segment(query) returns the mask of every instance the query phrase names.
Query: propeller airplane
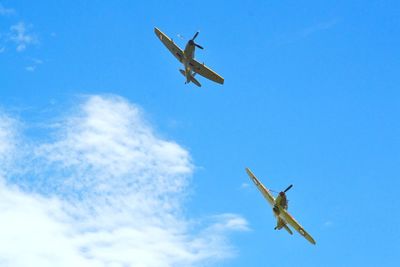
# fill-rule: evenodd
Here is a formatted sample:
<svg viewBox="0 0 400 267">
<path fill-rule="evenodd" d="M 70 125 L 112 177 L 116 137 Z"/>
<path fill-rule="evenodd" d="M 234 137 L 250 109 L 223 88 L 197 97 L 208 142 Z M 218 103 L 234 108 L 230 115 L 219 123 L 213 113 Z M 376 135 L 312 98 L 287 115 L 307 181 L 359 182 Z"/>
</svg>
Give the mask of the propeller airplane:
<svg viewBox="0 0 400 267">
<path fill-rule="evenodd" d="M 157 28 L 153 28 L 156 35 L 167 48 L 184 66 L 184 70 L 180 69 L 181 74 L 187 78 L 185 84 L 192 82 L 199 87 L 201 87 L 201 85 L 195 77 L 196 74 L 199 74 L 204 77 L 217 83 L 222 84 L 224 83 L 224 79 L 219 75 L 207 67 L 204 63 L 200 63 L 194 59 L 195 48 L 203 49 L 203 47 L 196 43 L 195 40 L 199 33 L 200 32 L 196 32 L 192 39 L 188 41 L 184 50 L 183 50 L 176 45 L 171 38 L 166 35 Z"/>
<path fill-rule="evenodd" d="M 293 185 L 288 186 L 285 190 L 280 192 L 276 198 L 272 195 L 271 190 L 265 187 L 256 177 L 249 168 L 245 168 L 246 171 L 250 178 L 255 184 L 269 203 L 273 208 L 272 209 L 274 214 L 277 219 L 277 224 L 274 230 L 279 230 L 283 228 L 290 234 L 293 234 L 292 230 L 288 226 L 288 224 L 294 228 L 297 231 L 306 239 L 311 243 L 315 245 L 316 243 L 310 234 L 306 232 L 302 226 L 287 212 L 288 206 L 288 201 L 286 197 L 286 192 L 291 189 Z"/>
</svg>

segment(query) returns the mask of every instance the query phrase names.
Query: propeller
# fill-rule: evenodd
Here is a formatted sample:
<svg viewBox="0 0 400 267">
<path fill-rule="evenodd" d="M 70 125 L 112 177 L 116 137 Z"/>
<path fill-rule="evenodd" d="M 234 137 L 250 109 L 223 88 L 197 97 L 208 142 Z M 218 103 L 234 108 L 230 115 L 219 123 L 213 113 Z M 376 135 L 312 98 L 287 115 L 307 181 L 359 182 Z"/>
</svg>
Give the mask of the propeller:
<svg viewBox="0 0 400 267">
<path fill-rule="evenodd" d="M 291 185 L 288 186 L 283 192 L 285 193 L 293 187 L 292 183 Z"/>
<path fill-rule="evenodd" d="M 290 185 L 283 191 L 280 191 L 286 193 L 288 191 L 294 186 L 292 184 Z M 279 194 L 281 192 L 275 191 L 277 190 L 268 189 L 269 191 L 275 193 Z"/>
<path fill-rule="evenodd" d="M 203 47 L 195 43 L 195 46 L 201 49 L 205 49 Z"/>
<path fill-rule="evenodd" d="M 194 41 L 197 36 L 198 36 L 199 32 L 198 30 L 193 37 L 192 40 Z"/>
<path fill-rule="evenodd" d="M 197 38 L 197 37 L 199 33 L 199 31 L 197 31 L 191 40 L 190 40 L 193 44 L 194 45 L 199 48 L 201 49 L 205 49 L 203 47 L 193 41 Z"/>
</svg>

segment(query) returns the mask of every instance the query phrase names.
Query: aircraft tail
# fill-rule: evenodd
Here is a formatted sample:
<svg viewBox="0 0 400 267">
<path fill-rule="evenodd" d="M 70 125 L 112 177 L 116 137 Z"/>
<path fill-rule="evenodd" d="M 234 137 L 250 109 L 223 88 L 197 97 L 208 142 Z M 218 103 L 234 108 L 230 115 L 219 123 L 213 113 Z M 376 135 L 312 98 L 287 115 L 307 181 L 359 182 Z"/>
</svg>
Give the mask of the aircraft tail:
<svg viewBox="0 0 400 267">
<path fill-rule="evenodd" d="M 199 87 L 201 87 L 201 84 L 197 81 L 199 80 L 195 79 L 191 74 L 189 78 L 189 82 L 192 82 Z M 182 75 L 186 77 L 186 74 L 184 70 L 181 69 L 179 70 Z"/>
<path fill-rule="evenodd" d="M 196 85 L 199 87 L 201 87 L 201 84 L 196 80 L 198 79 L 195 79 L 192 75 L 191 77 L 191 81 Z"/>
<path fill-rule="evenodd" d="M 278 218 L 276 228 L 275 226 L 275 230 L 281 230 L 283 228 L 290 234 L 292 235 L 293 233 L 291 229 L 287 226 L 286 221 L 285 223 L 282 219 Z"/>
<path fill-rule="evenodd" d="M 293 235 L 293 233 L 291 229 L 285 224 L 283 227 L 285 228 L 285 231 L 286 229 L 288 233 L 292 235 Z"/>
</svg>

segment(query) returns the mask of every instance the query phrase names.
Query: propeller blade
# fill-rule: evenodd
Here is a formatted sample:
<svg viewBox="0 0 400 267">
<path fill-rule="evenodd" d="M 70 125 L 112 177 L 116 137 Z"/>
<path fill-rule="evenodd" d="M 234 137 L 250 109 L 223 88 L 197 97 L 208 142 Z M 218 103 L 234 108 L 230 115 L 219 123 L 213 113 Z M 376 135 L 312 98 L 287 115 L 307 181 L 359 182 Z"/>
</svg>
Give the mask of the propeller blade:
<svg viewBox="0 0 400 267">
<path fill-rule="evenodd" d="M 195 46 L 201 49 L 205 49 L 203 47 L 197 44 L 195 44 Z"/>
<path fill-rule="evenodd" d="M 198 36 L 199 32 L 200 31 L 196 32 L 192 39 L 194 41 L 197 36 Z"/>
<path fill-rule="evenodd" d="M 293 185 L 292 184 L 286 188 L 283 192 L 285 193 L 292 188 Z"/>
</svg>

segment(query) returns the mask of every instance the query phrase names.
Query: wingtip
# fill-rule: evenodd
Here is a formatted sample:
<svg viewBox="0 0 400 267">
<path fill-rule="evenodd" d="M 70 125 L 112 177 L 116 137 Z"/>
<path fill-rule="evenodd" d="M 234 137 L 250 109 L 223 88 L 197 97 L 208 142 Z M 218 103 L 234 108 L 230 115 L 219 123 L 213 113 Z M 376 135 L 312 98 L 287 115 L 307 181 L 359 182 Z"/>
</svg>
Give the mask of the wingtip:
<svg viewBox="0 0 400 267">
<path fill-rule="evenodd" d="M 158 35 L 162 32 L 161 31 L 158 27 L 154 27 L 154 32 L 157 36 Z"/>
<path fill-rule="evenodd" d="M 247 167 L 246 166 L 245 170 L 248 175 L 248 176 L 253 177 L 253 174 L 251 170 Z"/>
</svg>

